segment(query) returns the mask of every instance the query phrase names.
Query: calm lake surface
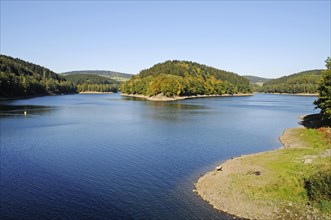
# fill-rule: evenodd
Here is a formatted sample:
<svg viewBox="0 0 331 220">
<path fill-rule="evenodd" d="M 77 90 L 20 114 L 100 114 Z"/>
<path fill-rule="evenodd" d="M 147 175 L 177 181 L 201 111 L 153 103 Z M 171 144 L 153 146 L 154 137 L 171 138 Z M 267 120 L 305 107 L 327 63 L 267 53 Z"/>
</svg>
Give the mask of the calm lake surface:
<svg viewBox="0 0 331 220">
<path fill-rule="evenodd" d="M 213 169 L 220 162 L 235 156 L 274 149 L 281 146 L 278 138 L 286 128 L 298 126 L 298 116 L 317 112 L 312 103 L 316 97 L 307 97 L 280 95 L 257 95 L 246 97 L 223 97 L 192 99 L 173 102 L 151 102 L 133 98 L 123 97 L 117 94 L 106 94 L 102 95 L 72 95 L 44 97 L 3 102 L 0 103 L 1 122 L 1 188 L 0 213 L 1 219 L 232 219 L 232 217 L 215 210 L 192 191 L 195 183 L 201 174 Z M 25 117 L 23 111 L 28 113 Z"/>
</svg>

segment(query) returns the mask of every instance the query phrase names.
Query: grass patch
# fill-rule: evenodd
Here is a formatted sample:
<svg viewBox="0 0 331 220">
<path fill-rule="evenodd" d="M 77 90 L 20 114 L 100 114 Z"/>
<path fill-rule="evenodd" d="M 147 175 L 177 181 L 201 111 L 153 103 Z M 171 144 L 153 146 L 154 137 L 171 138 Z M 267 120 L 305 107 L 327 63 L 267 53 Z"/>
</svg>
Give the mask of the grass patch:
<svg viewBox="0 0 331 220">
<path fill-rule="evenodd" d="M 329 136 L 325 134 L 325 130 L 317 129 L 307 129 L 299 128 L 293 134 L 298 141 L 302 141 L 302 147 L 281 149 L 250 156 L 243 159 L 242 164 L 248 166 L 261 167 L 260 175 L 254 175 L 254 170 L 245 174 L 236 174 L 232 176 L 232 186 L 242 191 L 240 192 L 250 199 L 265 201 L 272 201 L 276 204 L 291 204 L 291 207 L 300 207 L 304 208 L 308 203 L 314 208 L 327 215 L 331 214 L 331 162 L 330 157 L 321 156 L 326 150 L 331 148 Z"/>
</svg>

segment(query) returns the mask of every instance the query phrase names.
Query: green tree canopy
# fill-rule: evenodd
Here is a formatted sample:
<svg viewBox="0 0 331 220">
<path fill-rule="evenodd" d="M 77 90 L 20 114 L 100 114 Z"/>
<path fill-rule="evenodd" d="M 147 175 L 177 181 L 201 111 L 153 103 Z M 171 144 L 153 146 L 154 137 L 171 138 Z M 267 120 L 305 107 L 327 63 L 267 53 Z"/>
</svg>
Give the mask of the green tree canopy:
<svg viewBox="0 0 331 220">
<path fill-rule="evenodd" d="M 331 59 L 329 56 L 326 61 L 325 60 L 327 69 L 322 72 L 322 78 L 321 83 L 318 89 L 319 93 L 318 99 L 314 102 L 317 108 L 320 108 L 324 119 L 328 120 L 331 125 Z"/>
<path fill-rule="evenodd" d="M 112 79 L 108 77 L 105 77 L 93 74 L 72 74 L 64 76 L 66 80 L 72 82 L 77 88 L 78 92 L 94 91 L 97 92 L 117 92 L 120 85 L 120 82 Z"/>
<path fill-rule="evenodd" d="M 288 76 L 285 76 L 265 82 L 262 87 L 255 87 L 256 91 L 260 92 L 271 93 L 286 93 L 290 94 L 305 93 L 318 93 L 318 88 L 321 78 L 321 71 L 323 70 L 311 70 L 307 71 L 301 72 L 294 74 L 292 74 Z"/>
<path fill-rule="evenodd" d="M 245 93 L 251 93 L 251 87 L 248 80 L 237 74 L 229 72 L 193 62 L 173 60 L 175 61 L 165 61 L 167 62 L 157 64 L 150 68 L 142 71 L 137 75 L 132 77 L 131 80 L 122 83 L 121 90 L 123 93 L 134 94 L 141 94 L 149 96 L 156 95 L 162 93 L 168 97 L 179 96 L 206 95 L 224 94 Z"/>
<path fill-rule="evenodd" d="M 72 93 L 76 92 L 75 86 L 71 83 L 66 81 L 63 77 L 44 67 L 15 58 L 9 57 L 11 56 L 0 55 L 0 98 L 22 97 L 38 95 L 58 94 L 67 93 Z"/>
</svg>

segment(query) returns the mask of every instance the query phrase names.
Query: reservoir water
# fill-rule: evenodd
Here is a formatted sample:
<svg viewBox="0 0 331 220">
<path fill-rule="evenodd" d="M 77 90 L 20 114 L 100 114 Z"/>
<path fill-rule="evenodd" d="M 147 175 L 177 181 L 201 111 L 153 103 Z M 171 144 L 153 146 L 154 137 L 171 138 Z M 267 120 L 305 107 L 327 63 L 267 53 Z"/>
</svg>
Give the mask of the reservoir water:
<svg viewBox="0 0 331 220">
<path fill-rule="evenodd" d="M 222 97 L 191 99 L 172 102 L 152 102 L 134 98 L 122 97 L 117 94 L 104 94 L 100 95 L 71 95 L 42 97 L 4 102 L 0 102 L 1 124 L 1 164 L 0 213 L 1 219 L 232 219 L 232 217 L 215 210 L 193 192 L 194 184 L 202 174 L 212 169 L 222 161 L 236 156 L 274 149 L 281 146 L 278 138 L 286 128 L 298 126 L 299 116 L 318 112 L 312 103 L 316 97 L 309 97 L 282 95 L 258 95 L 243 97 Z"/>
</svg>

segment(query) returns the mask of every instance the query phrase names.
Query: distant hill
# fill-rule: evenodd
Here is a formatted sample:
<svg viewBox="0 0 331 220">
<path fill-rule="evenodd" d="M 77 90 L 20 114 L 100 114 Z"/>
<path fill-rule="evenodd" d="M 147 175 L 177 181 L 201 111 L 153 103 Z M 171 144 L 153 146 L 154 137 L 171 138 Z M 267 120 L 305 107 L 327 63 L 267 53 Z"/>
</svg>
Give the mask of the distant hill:
<svg viewBox="0 0 331 220">
<path fill-rule="evenodd" d="M 39 65 L 35 64 L 16 58 L 4 55 L 0 55 L 0 98 L 6 98 L 25 97 L 43 95 L 57 94 L 68 93 L 72 93 L 76 92 L 76 88 L 72 83 L 65 80 L 65 78 L 46 68 Z"/>
<path fill-rule="evenodd" d="M 318 93 L 318 88 L 321 78 L 321 71 L 323 70 L 317 69 L 316 70 L 312 70 L 306 71 L 301 72 L 282 77 L 265 82 L 262 87 L 258 89 L 259 92 L 274 93 L 287 93 L 291 94 L 302 93 Z"/>
<path fill-rule="evenodd" d="M 69 75 L 76 74 L 74 75 L 81 74 L 91 74 L 100 76 L 107 77 L 109 78 L 120 82 L 128 80 L 134 75 L 130 74 L 111 71 L 99 70 L 83 70 L 81 71 L 73 71 L 61 73 L 63 75 Z"/>
<path fill-rule="evenodd" d="M 269 81 L 273 79 L 259 77 L 250 75 L 244 75 L 242 76 L 250 81 L 250 83 L 259 85 L 260 86 L 264 85 L 262 84 Z"/>
<path fill-rule="evenodd" d="M 70 75 L 65 75 L 64 78 L 68 81 L 70 81 L 74 83 L 75 84 L 81 84 L 85 83 L 92 84 L 107 84 L 118 83 L 118 82 L 108 77 L 101 76 L 92 74 L 68 74 Z"/>
<path fill-rule="evenodd" d="M 120 85 L 120 82 L 110 78 L 93 74 L 69 74 L 64 76 L 64 78 L 68 81 L 73 83 L 77 88 L 78 92 L 117 92 Z"/>
<path fill-rule="evenodd" d="M 150 68 L 142 71 L 137 75 L 133 76 L 129 81 L 122 83 L 121 90 L 123 93 L 134 94 L 139 94 L 147 96 L 162 94 L 168 97 L 181 96 L 226 94 L 247 93 L 251 93 L 251 87 L 249 81 L 243 77 L 237 74 L 218 69 L 194 62 L 173 60 L 157 64 Z"/>
</svg>

